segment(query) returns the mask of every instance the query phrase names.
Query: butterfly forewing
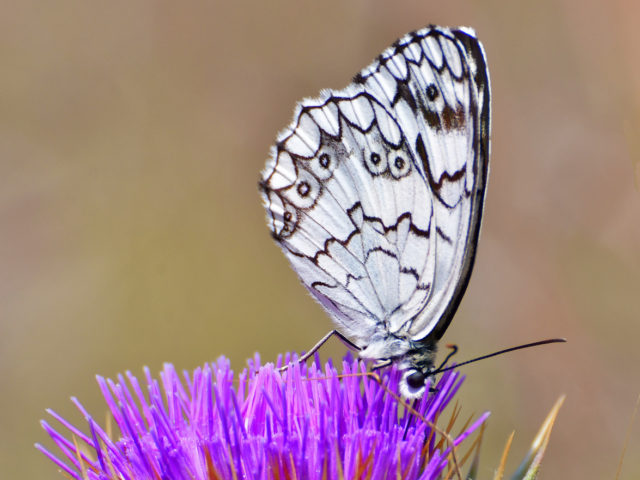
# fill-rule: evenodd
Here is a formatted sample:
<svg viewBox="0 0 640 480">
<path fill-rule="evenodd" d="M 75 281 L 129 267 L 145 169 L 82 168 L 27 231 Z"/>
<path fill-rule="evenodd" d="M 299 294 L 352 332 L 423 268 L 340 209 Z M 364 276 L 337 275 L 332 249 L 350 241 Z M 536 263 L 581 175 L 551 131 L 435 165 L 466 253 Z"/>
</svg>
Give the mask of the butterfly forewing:
<svg viewBox="0 0 640 480">
<path fill-rule="evenodd" d="M 281 134 L 264 171 L 261 185 L 271 231 L 306 287 L 327 310 L 343 332 L 365 347 L 370 340 L 390 337 L 420 340 L 434 333 L 439 338 L 458 305 L 470 274 L 479 228 L 487 172 L 489 116 L 489 87 L 482 49 L 472 31 L 431 27 L 407 35 L 381 54 L 378 59 L 358 74 L 350 85 L 341 91 L 326 90 L 316 99 L 306 99 L 298 105 L 292 125 Z"/>
</svg>

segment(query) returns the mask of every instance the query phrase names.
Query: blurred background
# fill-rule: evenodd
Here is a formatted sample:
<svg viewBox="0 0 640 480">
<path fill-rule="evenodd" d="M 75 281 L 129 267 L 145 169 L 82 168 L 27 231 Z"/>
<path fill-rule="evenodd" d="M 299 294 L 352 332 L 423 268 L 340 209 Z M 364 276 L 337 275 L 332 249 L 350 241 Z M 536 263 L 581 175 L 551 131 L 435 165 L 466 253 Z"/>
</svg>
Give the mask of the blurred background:
<svg viewBox="0 0 640 480">
<path fill-rule="evenodd" d="M 461 395 L 464 415 L 490 410 L 480 471 L 490 478 L 510 431 L 517 430 L 509 469 L 521 458 L 550 407 L 560 394 L 568 394 L 543 463 L 542 478 L 614 478 L 640 384 L 640 137 L 640 45 L 637 39 L 640 5 L 631 1 L 542 0 L 537 2 L 473 1 L 171 2 L 92 2 L 63 0 L 56 2 L 5 2 L 0 20 L 0 346 L 0 467 L 7 478 L 61 479 L 54 465 L 32 447 L 35 441 L 52 446 L 38 424 L 48 407 L 81 424 L 69 397 L 75 394 L 98 419 L 106 412 L 93 375 L 113 376 L 128 369 L 140 375 L 145 364 L 156 374 L 165 361 L 187 370 L 226 354 L 237 372 L 256 350 L 267 361 L 288 350 L 306 350 L 331 327 L 329 319 L 308 296 L 268 233 L 256 184 L 276 133 L 289 124 L 295 102 L 326 87 L 341 88 L 397 37 L 431 23 L 474 26 L 487 51 L 493 94 L 492 160 L 486 211 L 475 271 L 460 310 L 444 340 L 461 346 L 460 360 L 508 346 L 552 336 L 566 336 L 570 343 L 523 351 L 470 366 Z M 640 478 L 640 424 L 633 424 L 621 479 Z M 338 341 L 320 352 L 339 358 L 345 349 Z"/>
</svg>

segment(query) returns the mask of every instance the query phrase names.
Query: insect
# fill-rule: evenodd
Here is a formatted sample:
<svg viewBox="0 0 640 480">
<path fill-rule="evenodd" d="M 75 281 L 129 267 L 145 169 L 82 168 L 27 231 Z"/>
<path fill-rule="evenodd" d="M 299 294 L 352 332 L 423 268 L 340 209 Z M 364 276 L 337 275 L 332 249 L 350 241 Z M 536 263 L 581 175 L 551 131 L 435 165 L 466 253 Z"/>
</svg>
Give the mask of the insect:
<svg viewBox="0 0 640 480">
<path fill-rule="evenodd" d="M 307 289 L 329 314 L 337 326 L 314 349 L 335 333 L 358 350 L 362 358 L 377 360 L 376 368 L 396 362 L 402 373 L 400 392 L 406 398 L 419 398 L 426 390 L 429 376 L 433 373 L 437 344 L 453 318 L 470 279 L 478 241 L 488 173 L 490 122 L 490 85 L 484 50 L 471 28 L 452 29 L 432 26 L 405 35 L 379 55 L 377 59 L 355 76 L 352 83 L 342 90 L 323 90 L 317 98 L 305 99 L 297 105 L 291 125 L 279 135 L 262 175 L 260 186 L 271 233 Z"/>
</svg>

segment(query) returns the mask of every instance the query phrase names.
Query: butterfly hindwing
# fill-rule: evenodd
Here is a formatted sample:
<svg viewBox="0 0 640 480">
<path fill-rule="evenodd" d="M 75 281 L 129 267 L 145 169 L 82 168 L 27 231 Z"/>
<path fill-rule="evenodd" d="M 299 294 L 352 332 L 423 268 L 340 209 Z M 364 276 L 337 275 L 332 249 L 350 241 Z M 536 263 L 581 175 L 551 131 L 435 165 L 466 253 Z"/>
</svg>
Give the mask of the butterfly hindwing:
<svg viewBox="0 0 640 480">
<path fill-rule="evenodd" d="M 484 103 L 488 101 L 488 80 L 476 72 L 485 67 L 480 45 L 470 32 L 432 27 L 404 36 L 359 74 L 350 85 L 341 91 L 324 90 L 319 98 L 304 100 L 297 108 L 292 125 L 280 135 L 264 173 L 261 185 L 271 231 L 306 287 L 331 315 L 345 333 L 361 343 L 380 331 L 419 340 L 448 322 L 468 281 L 479 224 L 487 167 L 486 163 L 488 127 L 488 107 L 483 118 Z M 478 85 L 478 78 L 487 85 Z"/>
</svg>

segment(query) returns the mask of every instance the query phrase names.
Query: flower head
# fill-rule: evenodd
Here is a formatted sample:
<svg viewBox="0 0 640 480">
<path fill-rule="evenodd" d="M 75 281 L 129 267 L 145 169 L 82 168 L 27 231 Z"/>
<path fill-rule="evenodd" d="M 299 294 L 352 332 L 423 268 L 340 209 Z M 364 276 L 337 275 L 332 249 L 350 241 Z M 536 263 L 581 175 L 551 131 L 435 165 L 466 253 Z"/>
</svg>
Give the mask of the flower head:
<svg viewBox="0 0 640 480">
<path fill-rule="evenodd" d="M 402 406 L 390 392 L 397 391 L 400 374 L 394 366 L 381 374 L 383 386 L 366 374 L 366 364 L 347 355 L 340 372 L 329 362 L 322 366 L 318 360 L 310 366 L 295 363 L 282 375 L 273 364 L 262 365 L 257 355 L 236 378 L 227 359 L 221 358 L 216 362 L 179 375 L 171 364 L 166 364 L 157 381 L 146 368 L 144 383 L 129 373 L 114 381 L 98 377 L 99 385 L 120 433 L 115 441 L 93 419 L 76 399 L 72 399 L 89 423 L 87 435 L 53 412 L 48 411 L 71 435 L 71 440 L 42 420 L 42 424 L 61 452 L 56 456 L 40 445 L 36 446 L 71 477 L 77 479 L 178 480 L 243 479 L 385 479 L 390 477 L 408 479 L 436 479 L 447 468 L 451 468 L 451 445 L 432 427 L 459 389 L 464 377 L 453 371 L 444 373 L 433 391 L 413 405 L 419 416 Z M 453 440 L 456 447 L 485 421 L 487 413 L 465 427 Z"/>
</svg>

